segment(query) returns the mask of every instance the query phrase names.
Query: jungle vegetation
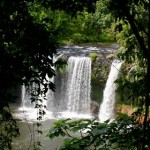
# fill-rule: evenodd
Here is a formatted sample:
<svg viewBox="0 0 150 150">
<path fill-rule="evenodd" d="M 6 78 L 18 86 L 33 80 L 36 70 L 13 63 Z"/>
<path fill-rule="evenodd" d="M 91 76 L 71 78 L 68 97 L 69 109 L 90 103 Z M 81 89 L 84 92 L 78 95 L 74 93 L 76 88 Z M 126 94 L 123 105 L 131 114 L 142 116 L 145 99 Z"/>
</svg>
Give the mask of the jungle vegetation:
<svg viewBox="0 0 150 150">
<path fill-rule="evenodd" d="M 120 45 L 117 55 L 119 59 L 123 60 L 128 67 L 124 69 L 124 79 L 117 81 L 121 85 L 120 89 L 130 89 L 130 93 L 128 100 L 132 101 L 138 106 L 132 116 L 128 116 L 121 114 L 112 122 L 107 121 L 103 124 L 93 120 L 80 120 L 75 122 L 68 120 L 61 120 L 56 123 L 53 129 L 47 134 L 51 138 L 61 135 L 64 136 L 70 136 L 67 131 L 70 130 L 74 132 L 84 129 L 88 129 L 87 134 L 80 137 L 71 137 L 63 143 L 62 149 L 70 150 L 91 149 L 127 149 L 150 150 L 150 120 L 149 116 L 150 98 L 150 40 L 149 42 L 150 32 L 149 15 L 150 5 L 149 0 L 130 0 L 126 1 L 114 0 L 90 0 L 82 1 L 78 0 L 74 1 L 70 0 L 65 1 L 63 0 L 22 0 L 16 1 L 2 0 L 0 4 L 0 79 L 0 147 L 3 149 L 11 149 L 12 138 L 19 136 L 19 130 L 16 121 L 13 117 L 9 107 L 9 103 L 16 102 L 17 96 L 13 94 L 17 87 L 23 85 L 30 87 L 34 83 L 36 86 L 30 90 L 31 98 L 31 102 L 37 102 L 36 108 L 39 112 L 38 120 L 40 121 L 44 112 L 42 102 L 38 95 L 42 95 L 46 100 L 46 93 L 48 89 L 55 90 L 55 86 L 51 82 L 47 80 L 46 75 L 50 78 L 56 74 L 52 68 L 55 64 L 53 62 L 53 57 L 59 44 L 68 43 L 96 42 L 111 41 L 117 41 Z"/>
</svg>

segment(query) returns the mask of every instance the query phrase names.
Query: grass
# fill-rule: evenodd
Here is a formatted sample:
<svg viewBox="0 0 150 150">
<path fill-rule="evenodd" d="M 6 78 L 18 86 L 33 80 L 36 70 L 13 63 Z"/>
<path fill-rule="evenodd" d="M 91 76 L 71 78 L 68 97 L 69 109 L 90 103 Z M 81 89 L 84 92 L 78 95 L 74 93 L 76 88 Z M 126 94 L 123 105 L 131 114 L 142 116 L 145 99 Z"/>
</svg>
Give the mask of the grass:
<svg viewBox="0 0 150 150">
<path fill-rule="evenodd" d="M 60 45 L 67 45 L 82 44 L 86 44 L 86 43 L 90 45 L 99 45 L 101 44 L 102 46 L 102 43 L 114 43 L 116 42 L 113 37 L 109 36 L 109 35 L 104 33 L 102 34 L 98 37 L 95 35 L 87 35 L 89 36 L 83 35 L 78 33 L 77 35 L 77 33 L 70 36 L 71 37 L 66 37 L 62 39 L 59 40 Z"/>
</svg>

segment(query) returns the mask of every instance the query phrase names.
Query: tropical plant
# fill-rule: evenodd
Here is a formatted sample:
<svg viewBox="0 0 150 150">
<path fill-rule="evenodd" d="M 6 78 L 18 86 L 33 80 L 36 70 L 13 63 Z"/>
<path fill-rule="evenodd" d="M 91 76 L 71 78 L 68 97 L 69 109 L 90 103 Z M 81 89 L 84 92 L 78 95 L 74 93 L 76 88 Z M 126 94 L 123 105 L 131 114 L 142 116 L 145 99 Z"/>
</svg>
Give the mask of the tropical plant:
<svg viewBox="0 0 150 150">
<path fill-rule="evenodd" d="M 143 119 L 144 124 L 143 131 L 146 132 L 146 129 L 149 128 L 149 124 L 145 123 L 149 120 L 149 114 L 150 88 L 149 89 L 150 82 L 149 78 L 150 74 L 150 61 L 149 40 L 149 11 L 148 7 L 149 5 L 149 1 L 145 0 L 141 1 L 140 0 L 134 1 L 131 0 L 127 2 L 127 1 L 123 4 L 119 1 L 114 2 L 110 0 L 108 3 L 108 7 L 114 16 L 114 17 L 118 19 L 116 23 L 116 28 L 118 31 L 117 38 L 118 38 L 121 45 L 120 49 L 118 53 L 119 58 L 123 59 L 124 60 L 132 66 L 131 71 L 130 69 L 130 74 L 132 74 L 133 78 L 132 80 L 128 80 L 130 84 L 128 84 L 133 93 L 133 97 L 137 97 L 137 100 L 140 100 L 139 104 L 139 109 L 142 110 L 141 115 L 144 115 L 144 121 Z"/>
<path fill-rule="evenodd" d="M 118 116 L 114 121 L 110 122 L 108 120 L 103 123 L 99 123 L 98 121 L 94 120 L 83 119 L 79 120 L 72 121 L 69 119 L 64 120 L 60 120 L 54 123 L 53 127 L 50 129 L 47 136 L 52 139 L 55 137 L 62 136 L 65 138 L 63 144 L 60 148 L 60 150 L 82 150 L 80 149 L 87 150 L 107 150 L 111 149 L 118 150 L 137 150 L 142 149 L 143 136 L 144 136 L 142 129 L 142 125 L 131 117 L 127 115 L 123 114 L 118 114 Z M 150 144 L 148 138 L 145 142 L 146 144 L 144 147 L 145 150 L 147 150 L 150 148 Z"/>
</svg>

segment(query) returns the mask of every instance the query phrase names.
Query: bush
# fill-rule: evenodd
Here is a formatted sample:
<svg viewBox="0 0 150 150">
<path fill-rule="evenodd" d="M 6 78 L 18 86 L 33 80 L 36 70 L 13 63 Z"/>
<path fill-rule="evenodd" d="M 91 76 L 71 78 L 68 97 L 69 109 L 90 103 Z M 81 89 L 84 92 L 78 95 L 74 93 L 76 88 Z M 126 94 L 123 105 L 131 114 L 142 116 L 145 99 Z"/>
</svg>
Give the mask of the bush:
<svg viewBox="0 0 150 150">
<path fill-rule="evenodd" d="M 143 135 L 142 124 L 141 124 L 132 118 L 134 117 L 130 117 L 125 114 L 117 114 L 120 116 L 115 119 L 115 120 L 111 122 L 108 120 L 103 123 L 99 123 L 98 121 L 94 120 L 83 119 L 74 121 L 72 121 L 69 119 L 64 120 L 60 120 L 54 123 L 54 126 L 49 130 L 48 137 L 52 139 L 55 137 L 61 136 L 65 136 L 66 138 L 61 148 L 59 149 L 64 150 L 92 150 L 90 149 L 99 150 L 110 150 L 108 149 L 115 150 L 149 150 L 150 148 L 150 141 L 148 140 L 150 138 L 148 134 Z M 143 137 L 147 140 L 143 141 Z M 75 133 L 77 133 L 76 137 Z M 144 137 L 145 135 L 148 137 Z"/>
</svg>

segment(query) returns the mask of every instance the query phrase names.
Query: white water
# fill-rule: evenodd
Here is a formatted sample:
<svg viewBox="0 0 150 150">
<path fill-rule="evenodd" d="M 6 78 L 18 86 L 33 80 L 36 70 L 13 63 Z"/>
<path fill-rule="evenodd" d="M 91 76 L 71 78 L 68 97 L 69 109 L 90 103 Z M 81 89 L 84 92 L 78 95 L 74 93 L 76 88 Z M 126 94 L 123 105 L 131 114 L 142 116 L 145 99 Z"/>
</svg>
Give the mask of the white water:
<svg viewBox="0 0 150 150">
<path fill-rule="evenodd" d="M 115 96 L 116 84 L 114 83 L 115 81 L 118 77 L 119 71 L 121 67 L 122 64 L 123 63 L 118 60 L 114 60 L 111 66 L 110 72 L 108 77 L 104 91 L 104 94 L 102 103 L 100 107 L 99 116 L 100 123 L 101 122 L 103 122 L 109 119 L 112 120 L 114 119 L 114 112 Z"/>
<path fill-rule="evenodd" d="M 35 107 L 35 104 L 30 102 L 32 101 L 30 99 L 31 97 L 29 92 L 31 88 L 32 90 L 32 87 L 28 87 L 28 88 L 24 86 L 26 85 L 23 85 L 22 88 L 22 93 L 21 97 L 22 101 L 22 107 L 26 109 L 26 108 L 30 108 Z M 34 86 L 34 85 L 33 84 L 33 86 Z"/>
<path fill-rule="evenodd" d="M 70 57 L 68 60 L 68 66 L 67 79 L 65 87 L 67 89 L 63 89 L 62 87 L 64 87 L 61 82 L 56 83 L 56 89 L 59 85 L 61 88 L 61 91 L 57 91 L 57 89 L 55 93 L 53 92 L 49 89 L 46 96 L 47 100 L 42 99 L 42 96 L 39 96 L 39 99 L 41 99 L 47 107 L 49 109 L 44 111 L 48 114 L 44 116 L 45 120 L 47 117 L 56 118 L 64 118 L 68 117 L 73 118 L 91 118 L 90 109 L 90 105 L 91 101 L 90 97 L 91 87 L 91 59 L 88 57 Z M 31 103 L 30 97 L 31 97 L 27 90 L 25 86 L 22 86 L 22 104 L 23 106 L 18 109 L 26 113 L 26 118 L 34 120 L 34 118 L 36 119 L 38 111 L 35 108 L 35 103 Z M 52 82 L 55 82 L 54 78 L 50 79 L 46 78 Z M 65 96 L 61 96 L 63 92 Z"/>
<path fill-rule="evenodd" d="M 47 100 L 44 99 L 42 95 L 38 95 L 40 96 L 38 98 L 42 100 L 42 103 L 38 101 L 38 104 L 42 104 L 42 105 L 47 107 L 47 109 L 44 109 L 46 113 L 47 111 L 47 114 L 49 110 L 51 112 L 55 112 L 56 110 L 55 111 L 56 107 L 55 109 L 54 98 L 55 100 L 54 96 L 54 92 L 50 89 L 49 88 L 46 94 L 46 98 Z M 35 105 L 36 105 L 35 103 L 31 103 L 30 97 L 31 99 L 31 97 L 28 91 L 31 91 L 30 90 L 30 88 L 33 89 L 31 88 L 33 87 L 29 87 L 29 90 L 23 85 L 22 88 L 22 108 L 19 109 L 24 110 L 29 110 L 27 111 L 34 109 L 35 109 Z M 46 75 L 46 77 L 45 84 L 47 81 L 50 82 L 54 83 L 54 77 L 50 78 Z M 62 56 L 64 54 L 60 54 L 60 55 L 56 57 L 57 56 L 54 56 L 53 61 L 54 64 L 58 59 L 58 58 Z M 53 70 L 56 71 L 55 68 L 56 67 L 52 67 Z M 45 87 L 41 86 L 41 89 Z M 33 85 L 34 87 L 34 84 Z M 48 108 L 48 111 L 47 110 Z M 34 113 L 34 110 L 33 111 Z"/>
<path fill-rule="evenodd" d="M 67 100 L 66 102 L 68 111 L 71 112 L 83 113 L 83 114 L 91 112 L 90 111 L 90 106 L 91 98 L 90 100 L 91 84 L 91 59 L 88 57 L 70 57 L 68 61 L 68 73 L 67 90 Z"/>
</svg>

